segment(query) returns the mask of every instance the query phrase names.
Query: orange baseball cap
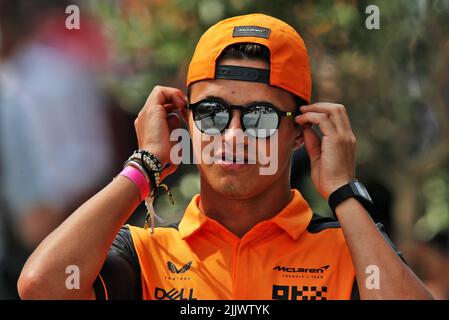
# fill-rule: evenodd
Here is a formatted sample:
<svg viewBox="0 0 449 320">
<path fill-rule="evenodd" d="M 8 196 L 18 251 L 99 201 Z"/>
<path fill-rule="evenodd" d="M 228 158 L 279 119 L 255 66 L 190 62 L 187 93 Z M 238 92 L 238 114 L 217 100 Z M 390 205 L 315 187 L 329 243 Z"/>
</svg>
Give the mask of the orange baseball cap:
<svg viewBox="0 0 449 320">
<path fill-rule="evenodd" d="M 189 67 L 187 78 L 187 87 L 197 81 L 209 79 L 228 79 L 261 82 L 284 89 L 296 95 L 310 103 L 311 95 L 311 77 L 308 53 L 302 38 L 290 25 L 278 19 L 262 14 L 250 14 L 248 15 L 238 16 L 223 20 L 210 27 L 202 36 L 197 45 Z M 233 66 L 217 66 L 216 61 L 226 47 L 239 43 L 254 43 L 263 45 L 270 50 L 270 70 Z"/>
</svg>

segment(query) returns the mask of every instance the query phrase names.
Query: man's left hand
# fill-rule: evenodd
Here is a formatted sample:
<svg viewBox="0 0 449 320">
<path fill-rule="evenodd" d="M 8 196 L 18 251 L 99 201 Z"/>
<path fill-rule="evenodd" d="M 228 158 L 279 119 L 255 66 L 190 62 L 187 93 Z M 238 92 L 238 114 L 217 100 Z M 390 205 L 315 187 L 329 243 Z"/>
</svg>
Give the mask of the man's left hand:
<svg viewBox="0 0 449 320">
<path fill-rule="evenodd" d="M 303 131 L 304 143 L 311 162 L 311 174 L 312 180 L 315 186 L 324 199 L 327 201 L 331 193 L 351 180 L 355 178 L 355 161 L 356 139 L 351 127 L 350 121 L 345 108 L 343 105 L 330 103 L 315 103 L 310 105 L 302 106 L 301 109 L 302 114 L 295 118 L 295 122 L 303 126 Z M 318 125 L 323 135 L 322 141 L 315 131 L 311 128 L 310 124 Z"/>
</svg>

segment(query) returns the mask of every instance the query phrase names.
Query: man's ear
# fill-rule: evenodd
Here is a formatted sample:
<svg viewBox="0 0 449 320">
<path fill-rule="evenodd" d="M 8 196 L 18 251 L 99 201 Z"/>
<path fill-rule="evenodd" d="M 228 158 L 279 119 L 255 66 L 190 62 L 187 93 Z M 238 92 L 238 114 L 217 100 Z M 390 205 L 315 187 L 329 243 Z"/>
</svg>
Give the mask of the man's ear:
<svg viewBox="0 0 449 320">
<path fill-rule="evenodd" d="M 300 148 L 303 144 L 304 143 L 303 130 L 303 126 L 297 124 L 295 127 L 295 133 L 294 148 L 292 149 L 296 150 Z"/>
</svg>

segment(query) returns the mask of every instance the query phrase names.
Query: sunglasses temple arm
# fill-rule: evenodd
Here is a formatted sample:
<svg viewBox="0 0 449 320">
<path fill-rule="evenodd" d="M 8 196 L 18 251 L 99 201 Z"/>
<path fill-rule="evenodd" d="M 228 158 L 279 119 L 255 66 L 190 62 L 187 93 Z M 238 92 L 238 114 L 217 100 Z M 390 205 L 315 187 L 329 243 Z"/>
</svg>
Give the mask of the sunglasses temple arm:
<svg viewBox="0 0 449 320">
<path fill-rule="evenodd" d="M 292 112 L 284 112 L 284 116 L 285 115 L 289 117 L 293 117 L 293 118 L 302 114 L 303 113 L 299 110 Z"/>
</svg>

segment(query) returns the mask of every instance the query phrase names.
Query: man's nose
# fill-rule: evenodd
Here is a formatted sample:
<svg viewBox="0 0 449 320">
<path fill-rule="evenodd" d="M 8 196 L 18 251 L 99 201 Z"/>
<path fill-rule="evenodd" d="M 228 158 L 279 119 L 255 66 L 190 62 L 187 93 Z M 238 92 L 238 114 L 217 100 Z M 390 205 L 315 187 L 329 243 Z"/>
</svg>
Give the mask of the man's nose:
<svg viewBox="0 0 449 320">
<path fill-rule="evenodd" d="M 241 126 L 240 117 L 240 111 L 238 110 L 232 110 L 231 113 L 231 120 L 227 129 L 230 130 L 235 130 L 240 129 L 238 130 L 243 130 Z"/>
<path fill-rule="evenodd" d="M 238 110 L 232 110 L 231 116 L 231 120 L 228 127 L 223 134 L 225 142 L 231 144 L 241 143 L 246 144 L 246 138 L 244 134 L 240 119 L 240 111 Z"/>
</svg>

